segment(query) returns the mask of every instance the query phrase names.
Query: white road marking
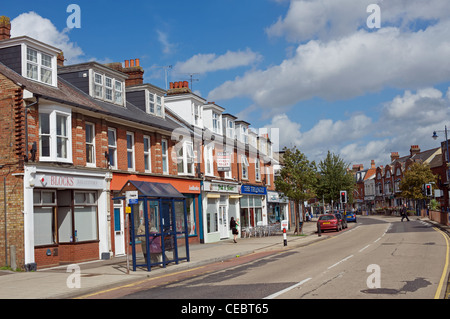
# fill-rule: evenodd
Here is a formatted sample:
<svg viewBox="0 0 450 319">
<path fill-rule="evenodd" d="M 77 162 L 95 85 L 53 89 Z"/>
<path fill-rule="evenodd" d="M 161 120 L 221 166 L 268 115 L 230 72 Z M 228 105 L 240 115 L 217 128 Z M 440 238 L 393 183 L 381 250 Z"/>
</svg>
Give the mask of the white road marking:
<svg viewBox="0 0 450 319">
<path fill-rule="evenodd" d="M 285 293 L 302 285 L 312 279 L 313 278 L 308 278 L 292 286 L 280 291 L 269 296 L 262 299 L 274 299 L 279 296 Z"/>
<path fill-rule="evenodd" d="M 327 268 L 330 269 L 338 265 L 343 262 L 344 262 L 349 259 L 353 257 L 355 255 L 351 255 L 347 257 L 338 262 L 333 265 Z"/>
</svg>

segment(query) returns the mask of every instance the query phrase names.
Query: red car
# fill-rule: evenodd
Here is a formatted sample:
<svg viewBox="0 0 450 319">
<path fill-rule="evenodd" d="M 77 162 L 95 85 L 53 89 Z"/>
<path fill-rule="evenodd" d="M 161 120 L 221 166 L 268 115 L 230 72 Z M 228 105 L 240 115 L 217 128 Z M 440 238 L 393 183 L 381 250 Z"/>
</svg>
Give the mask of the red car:
<svg viewBox="0 0 450 319">
<path fill-rule="evenodd" d="M 332 230 L 339 231 L 342 229 L 342 225 L 341 220 L 340 220 L 333 214 L 327 214 L 320 216 L 317 222 L 317 226 L 319 231 L 319 224 L 320 226 L 321 231 L 328 230 Z"/>
</svg>

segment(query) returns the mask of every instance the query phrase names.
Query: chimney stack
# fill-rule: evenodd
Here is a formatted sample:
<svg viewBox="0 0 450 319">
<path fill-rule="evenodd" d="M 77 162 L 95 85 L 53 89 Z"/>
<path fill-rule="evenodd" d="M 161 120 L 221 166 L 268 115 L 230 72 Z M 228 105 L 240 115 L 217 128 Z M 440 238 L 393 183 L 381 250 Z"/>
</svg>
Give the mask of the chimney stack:
<svg viewBox="0 0 450 319">
<path fill-rule="evenodd" d="M 192 93 L 190 89 L 189 88 L 189 82 L 187 81 L 179 81 L 177 82 L 170 82 L 169 86 L 170 88 L 167 93 L 168 95 L 172 95 L 184 93 Z"/>
<path fill-rule="evenodd" d="M 372 160 L 371 163 L 371 168 L 374 169 L 376 168 L 375 164 L 375 160 Z"/>
<path fill-rule="evenodd" d="M 391 155 L 391 162 L 395 162 L 394 161 L 399 159 L 399 153 L 397 152 L 392 152 Z"/>
<path fill-rule="evenodd" d="M 0 41 L 10 39 L 11 35 L 10 36 L 11 27 L 10 18 L 5 16 L 0 16 Z"/>
<path fill-rule="evenodd" d="M 410 151 L 410 155 L 411 157 L 419 153 L 420 153 L 420 147 L 417 145 L 412 145 Z"/>
<path fill-rule="evenodd" d="M 138 59 L 133 59 L 129 60 L 125 60 L 125 67 L 122 72 L 126 73 L 129 77 L 126 81 L 126 87 L 143 84 L 144 80 L 143 78 L 144 72 L 143 68 L 140 65 L 140 60 Z"/>
</svg>

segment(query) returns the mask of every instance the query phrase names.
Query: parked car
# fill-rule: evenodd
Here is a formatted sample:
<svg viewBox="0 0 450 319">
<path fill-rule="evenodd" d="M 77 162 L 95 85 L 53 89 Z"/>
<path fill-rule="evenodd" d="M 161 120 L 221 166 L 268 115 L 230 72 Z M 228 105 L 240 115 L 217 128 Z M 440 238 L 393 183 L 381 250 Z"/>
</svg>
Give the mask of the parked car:
<svg viewBox="0 0 450 319">
<path fill-rule="evenodd" d="M 346 218 L 347 222 L 354 222 L 356 223 L 357 221 L 356 214 L 357 213 L 349 211 L 351 212 L 346 212 Z"/>
<path fill-rule="evenodd" d="M 339 213 L 334 213 L 335 216 L 341 221 L 342 229 L 344 229 L 348 227 L 346 217 L 345 219 L 343 213 L 337 212 Z"/>
<path fill-rule="evenodd" d="M 327 230 L 331 230 L 340 231 L 342 228 L 342 224 L 341 220 L 337 218 L 335 214 L 326 214 L 320 216 L 317 222 L 318 232 L 319 230 L 319 226 L 321 231 Z"/>
</svg>

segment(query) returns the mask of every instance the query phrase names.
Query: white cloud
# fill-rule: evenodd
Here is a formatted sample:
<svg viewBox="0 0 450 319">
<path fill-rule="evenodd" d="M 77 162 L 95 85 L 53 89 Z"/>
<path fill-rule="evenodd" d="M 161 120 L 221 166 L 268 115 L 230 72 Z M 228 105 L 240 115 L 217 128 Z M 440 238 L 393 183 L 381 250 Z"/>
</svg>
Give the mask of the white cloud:
<svg viewBox="0 0 450 319">
<path fill-rule="evenodd" d="M 174 68 L 178 73 L 204 73 L 222 70 L 227 70 L 239 67 L 246 66 L 259 62 L 262 58 L 260 55 L 247 48 L 245 51 L 228 51 L 224 54 L 219 56 L 213 53 L 209 54 L 199 54 L 195 55 L 186 61 L 177 63 Z"/>
<path fill-rule="evenodd" d="M 440 146 L 439 141 L 434 141 L 431 137 L 435 130 L 443 130 L 450 115 L 450 97 L 437 89 L 429 87 L 420 89 L 415 92 L 407 90 L 401 95 L 395 97 L 379 106 L 379 117 L 376 121 L 364 114 L 355 114 L 344 120 L 337 120 L 325 119 L 321 120 L 310 129 L 306 131 L 301 130 L 302 126 L 285 113 L 273 117 L 272 121 L 264 127 L 271 128 L 279 128 L 279 144 L 281 150 L 284 146 L 291 147 L 296 146 L 307 155 L 310 160 L 321 161 L 326 155 L 328 150 L 340 155 L 346 162 L 353 164 L 363 164 L 368 167 L 372 159 L 379 165 L 387 165 L 390 161 L 390 152 L 398 152 L 401 156 L 409 154 L 410 145 L 419 145 L 422 151 Z M 440 139 L 444 140 L 443 133 Z"/>
<path fill-rule="evenodd" d="M 406 29 L 414 26 L 414 22 L 419 19 L 424 20 L 449 19 L 448 13 L 450 9 L 450 3 L 446 0 L 429 0 L 425 2 L 422 0 L 397 0 L 393 1 L 373 0 L 360 0 L 356 1 L 352 0 L 291 0 L 289 9 L 285 16 L 278 19 L 277 22 L 266 29 L 267 34 L 271 37 L 285 37 L 289 40 L 295 42 L 299 42 L 318 38 L 326 41 L 333 38 L 338 38 L 343 36 L 347 36 L 361 28 L 367 28 L 366 22 L 371 12 L 367 13 L 367 6 L 371 4 L 379 4 L 381 12 L 381 23 L 382 27 L 395 25 Z"/>
<path fill-rule="evenodd" d="M 82 49 L 75 43 L 71 42 L 69 36 L 68 36 L 70 29 L 67 28 L 60 32 L 50 20 L 42 17 L 34 12 L 29 12 L 21 14 L 11 21 L 11 37 L 16 37 L 25 35 L 36 39 L 45 43 L 53 46 L 63 51 L 65 58 L 70 63 L 76 63 L 80 62 L 81 58 L 84 54 Z"/>
<path fill-rule="evenodd" d="M 290 106 L 302 101 L 317 97 L 329 100 L 348 99 L 390 87 L 405 89 L 423 87 L 450 80 L 450 41 L 448 37 L 450 21 L 446 21 L 417 32 L 403 32 L 397 28 L 382 28 L 375 32 L 360 30 L 348 36 L 327 42 L 313 40 L 298 46 L 295 56 L 284 60 L 281 64 L 262 70 L 251 71 L 242 76 L 226 82 L 209 93 L 208 99 L 219 100 L 240 97 L 250 97 L 258 105 L 263 107 Z"/>
<path fill-rule="evenodd" d="M 162 46 L 163 48 L 163 53 L 166 54 L 172 54 L 176 48 L 176 44 L 174 44 L 169 41 L 168 34 L 162 31 L 158 30 L 157 29 L 158 40 Z"/>
</svg>

